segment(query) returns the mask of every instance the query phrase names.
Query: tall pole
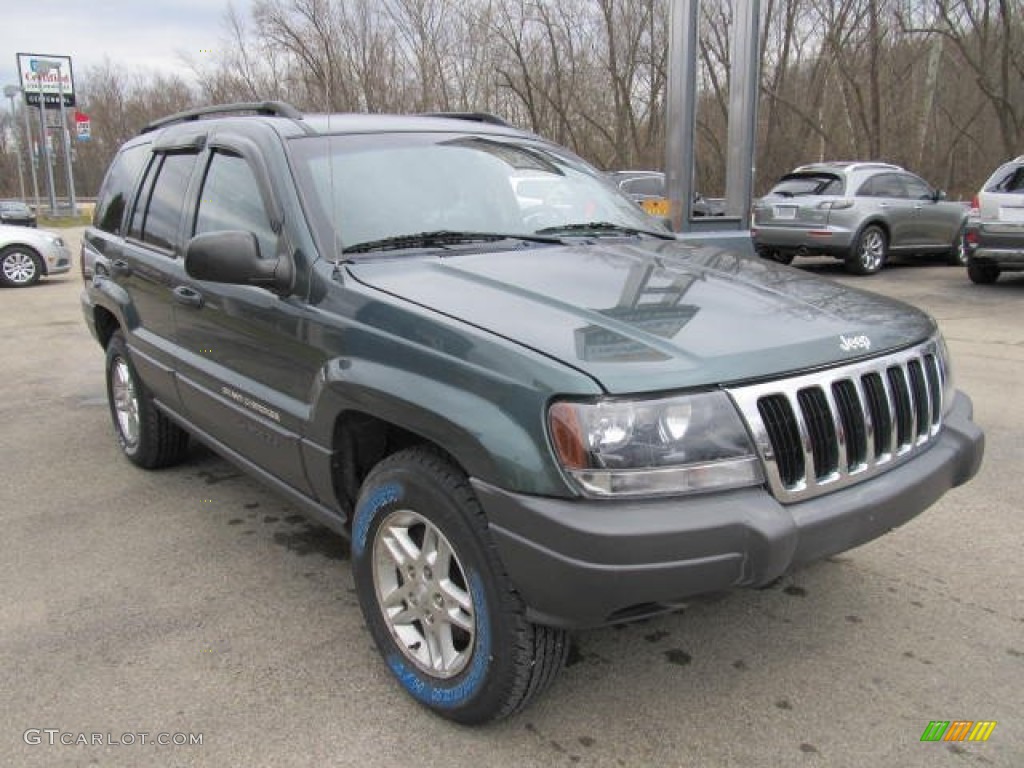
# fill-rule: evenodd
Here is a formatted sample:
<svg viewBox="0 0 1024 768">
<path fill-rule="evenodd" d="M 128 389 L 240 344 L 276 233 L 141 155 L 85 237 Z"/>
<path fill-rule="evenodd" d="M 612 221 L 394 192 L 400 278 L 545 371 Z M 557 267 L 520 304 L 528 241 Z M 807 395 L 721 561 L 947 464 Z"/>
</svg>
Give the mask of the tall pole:
<svg viewBox="0 0 1024 768">
<path fill-rule="evenodd" d="M 64 154 L 67 186 L 71 216 L 77 216 L 77 207 L 73 174 L 71 152 L 71 146 L 68 133 L 64 99 L 62 67 L 59 62 L 57 67 L 58 79 L 58 85 L 62 142 Z"/>
<path fill-rule="evenodd" d="M 699 0 L 672 0 L 670 21 L 669 68 L 666 125 L 666 194 L 670 202 L 670 217 L 673 230 L 684 233 L 691 230 L 691 212 L 694 195 L 694 151 L 697 74 L 697 39 Z"/>
<path fill-rule="evenodd" d="M 20 142 L 17 135 L 17 124 L 14 95 L 21 92 L 16 86 L 5 86 L 4 93 L 8 98 L 10 102 L 12 131 L 17 159 L 19 181 L 20 199 L 25 200 L 26 198 L 23 165 L 23 160 L 19 146 Z"/>
<path fill-rule="evenodd" d="M 48 191 L 48 199 L 51 215 L 56 216 L 57 214 L 54 187 L 53 171 L 49 153 L 45 111 L 45 102 L 43 88 L 43 79 L 52 70 L 51 62 L 36 61 L 36 70 L 39 99 L 41 142 L 40 153 L 47 173 Z"/>
<path fill-rule="evenodd" d="M 750 226 L 755 165 L 755 152 L 760 63 L 760 31 L 762 23 L 762 8 L 760 0 L 738 0 L 734 5 L 734 21 L 727 135 L 726 203 L 728 215 L 739 217 L 744 228 Z"/>
<path fill-rule="evenodd" d="M 30 168 L 35 202 L 35 209 L 37 213 L 41 207 L 35 157 L 32 151 L 32 146 L 31 127 L 28 113 L 27 96 L 23 91 L 23 100 L 22 111 L 24 122 L 24 132 L 29 168 Z"/>
</svg>

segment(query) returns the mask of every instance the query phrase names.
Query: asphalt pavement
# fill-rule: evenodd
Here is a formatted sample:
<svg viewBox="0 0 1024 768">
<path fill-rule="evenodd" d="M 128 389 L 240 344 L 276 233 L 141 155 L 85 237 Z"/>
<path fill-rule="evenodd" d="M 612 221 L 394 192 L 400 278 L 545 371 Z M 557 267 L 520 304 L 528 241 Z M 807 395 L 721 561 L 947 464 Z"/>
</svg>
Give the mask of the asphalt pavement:
<svg viewBox="0 0 1024 768">
<path fill-rule="evenodd" d="M 307 521 L 281 498 L 201 447 L 181 467 L 155 472 L 140 471 L 121 457 L 114 441 L 105 395 L 102 354 L 81 320 L 78 270 L 28 289 L 0 290 L 0 345 L 5 396 L 0 401 L 0 693 L 0 766 L 539 766 L 850 766 L 854 767 L 1024 766 L 1024 496 L 1020 489 L 1024 448 L 1024 275 L 974 287 L 961 269 L 909 261 L 869 278 L 847 277 L 835 262 L 810 260 L 803 267 L 833 279 L 908 300 L 934 313 L 950 345 L 958 385 L 970 394 L 987 437 L 987 455 L 979 476 L 904 527 L 877 541 L 787 576 L 768 590 L 737 590 L 695 600 L 683 611 L 643 623 L 575 634 L 569 666 L 548 693 L 523 714 L 493 726 L 473 729 L 449 724 L 416 705 L 390 678 L 364 626 L 355 597 L 346 543 Z M 996 721 L 987 743 L 920 741 L 930 721 Z"/>
</svg>

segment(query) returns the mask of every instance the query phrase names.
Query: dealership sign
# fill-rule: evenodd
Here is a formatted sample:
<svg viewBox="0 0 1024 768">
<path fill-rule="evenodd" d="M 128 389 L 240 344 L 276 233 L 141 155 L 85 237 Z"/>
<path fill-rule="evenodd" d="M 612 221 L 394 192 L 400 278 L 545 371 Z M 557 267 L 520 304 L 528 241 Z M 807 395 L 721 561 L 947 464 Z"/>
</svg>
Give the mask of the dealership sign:
<svg viewBox="0 0 1024 768">
<path fill-rule="evenodd" d="M 27 104 L 31 106 L 39 106 L 41 97 L 45 108 L 59 108 L 62 94 L 65 107 L 75 107 L 75 100 L 72 65 L 70 56 L 41 54 L 17 53 L 17 60 L 21 84 Z"/>
</svg>

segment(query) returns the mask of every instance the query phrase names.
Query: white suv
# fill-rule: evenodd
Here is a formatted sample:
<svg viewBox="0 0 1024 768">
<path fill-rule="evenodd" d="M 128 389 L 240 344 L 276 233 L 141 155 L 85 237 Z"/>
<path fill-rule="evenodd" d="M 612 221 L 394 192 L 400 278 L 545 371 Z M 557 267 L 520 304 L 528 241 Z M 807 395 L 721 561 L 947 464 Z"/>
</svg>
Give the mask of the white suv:
<svg viewBox="0 0 1024 768">
<path fill-rule="evenodd" d="M 998 168 L 986 182 L 974 201 L 966 237 L 968 249 L 968 275 L 973 282 L 983 284 L 995 282 L 1003 271 L 1024 271 L 1024 154 Z"/>
</svg>

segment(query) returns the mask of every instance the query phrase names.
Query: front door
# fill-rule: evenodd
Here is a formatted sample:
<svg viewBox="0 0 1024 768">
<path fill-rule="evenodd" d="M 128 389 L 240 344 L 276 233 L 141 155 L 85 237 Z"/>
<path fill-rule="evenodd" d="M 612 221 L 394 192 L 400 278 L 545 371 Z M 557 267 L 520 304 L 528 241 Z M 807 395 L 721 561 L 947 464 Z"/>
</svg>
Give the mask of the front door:
<svg viewBox="0 0 1024 768">
<path fill-rule="evenodd" d="M 324 361 L 322 353 L 305 341 L 311 311 L 302 299 L 294 297 L 282 298 L 263 288 L 199 281 L 185 275 L 178 289 L 182 299 L 177 308 L 177 336 L 184 353 L 179 385 L 187 417 L 199 428 L 235 452 L 305 493 L 310 491 L 302 463 L 300 441 L 310 414 L 313 385 Z M 283 238 L 272 229 L 253 168 L 241 155 L 221 150 L 210 152 L 195 217 L 194 234 L 231 230 L 251 232 L 256 236 L 262 257 L 274 258 L 279 248 L 286 247 Z"/>
</svg>

